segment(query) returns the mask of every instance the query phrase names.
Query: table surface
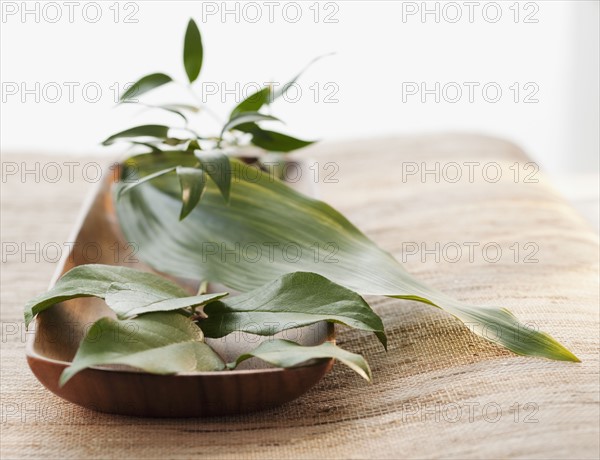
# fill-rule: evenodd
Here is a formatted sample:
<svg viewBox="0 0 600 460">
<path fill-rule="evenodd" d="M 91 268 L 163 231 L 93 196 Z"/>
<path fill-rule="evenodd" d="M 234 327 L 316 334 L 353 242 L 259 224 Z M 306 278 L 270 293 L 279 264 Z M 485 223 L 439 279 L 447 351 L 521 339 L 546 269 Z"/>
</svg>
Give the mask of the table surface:
<svg viewBox="0 0 600 460">
<path fill-rule="evenodd" d="M 1 345 L 2 440 L 1 458 L 278 458 L 599 458 L 599 356 L 598 231 L 556 193 L 540 172 L 535 183 L 514 180 L 508 174 L 510 166 L 528 161 L 516 146 L 498 139 L 463 134 L 366 140 L 318 147 L 305 153 L 319 162 L 318 190 L 321 197 L 340 210 L 370 237 L 400 260 L 414 276 L 460 299 L 482 305 L 502 305 L 512 310 L 519 318 L 549 332 L 583 360 L 578 364 L 519 357 L 475 336 L 445 312 L 414 302 L 375 297 L 366 299 L 383 318 L 390 346 L 386 354 L 371 335 L 339 328 L 340 346 L 364 354 L 372 366 L 375 382 L 369 386 L 340 364 L 306 395 L 280 408 L 237 417 L 202 419 L 141 419 L 96 413 L 60 400 L 42 387 L 28 369 L 24 355 L 25 332 L 21 310 L 26 300 L 45 289 L 55 268 L 56 248 L 68 244 L 70 231 L 84 197 L 93 186 L 93 163 L 109 163 L 106 159 L 29 156 L 4 156 L 2 164 L 41 171 L 22 177 L 18 174 L 3 176 L 1 200 L 3 256 L 1 279 L 2 340 Z M 498 164 L 507 173 L 497 182 L 483 179 L 452 181 L 402 174 L 413 163 L 419 167 L 474 162 Z M 407 257 L 403 250 L 408 241 L 429 248 L 444 244 L 495 243 L 507 254 L 494 264 L 481 253 L 455 261 L 420 255 Z M 526 253 L 515 258 L 511 247 L 523 248 L 528 243 L 535 245 L 534 263 L 525 263 Z M 47 164 L 56 162 L 64 173 L 56 183 Z M 66 174 L 68 161 L 79 162 L 72 178 Z M 80 171 L 87 166 L 87 177 Z"/>
</svg>

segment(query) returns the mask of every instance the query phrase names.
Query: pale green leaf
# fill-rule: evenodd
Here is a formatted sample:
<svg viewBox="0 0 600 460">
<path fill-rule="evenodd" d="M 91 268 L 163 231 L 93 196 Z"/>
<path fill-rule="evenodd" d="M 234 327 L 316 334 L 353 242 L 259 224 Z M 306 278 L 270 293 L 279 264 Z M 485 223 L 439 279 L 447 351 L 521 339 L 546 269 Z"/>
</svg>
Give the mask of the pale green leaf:
<svg viewBox="0 0 600 460">
<path fill-rule="evenodd" d="M 243 331 L 261 335 L 272 335 L 286 329 L 301 327 L 323 321 L 329 321 L 372 332 L 376 334 L 385 347 L 386 338 L 381 320 L 359 295 L 314 273 L 297 272 L 285 275 L 253 291 L 206 305 L 203 312 L 209 317 L 201 321 L 200 325 L 206 337 L 219 338 L 235 331 Z"/>
<path fill-rule="evenodd" d="M 242 362 L 250 358 L 255 357 L 278 367 L 282 367 L 287 368 L 297 366 L 315 359 L 327 359 L 334 358 L 346 365 L 356 372 L 367 381 L 371 381 L 371 371 L 368 364 L 364 358 L 360 355 L 349 352 L 338 347 L 335 344 L 328 342 L 315 346 L 302 346 L 294 342 L 280 339 L 276 339 L 264 342 L 251 352 L 239 356 L 236 361 L 227 364 L 228 368 L 233 369 Z"/>
<path fill-rule="evenodd" d="M 153 186 L 137 188 L 117 203 L 118 220 L 127 239 L 140 243 L 140 257 L 160 271 L 177 275 L 215 281 L 242 292 L 250 291 L 284 274 L 299 271 L 315 272 L 342 286 L 364 295 L 382 295 L 419 301 L 441 308 L 462 321 L 476 333 L 517 353 L 563 360 L 578 361 L 574 355 L 548 335 L 541 332 L 531 331 L 503 307 L 472 306 L 445 295 L 410 276 L 394 258 L 371 241 L 337 211 L 323 202 L 306 197 L 267 174 L 257 174 L 256 170 L 232 159 L 234 164 L 230 203 L 224 207 L 218 190 L 210 184 L 206 187 L 201 206 L 196 207 L 184 221 L 179 222 L 180 203 L 178 186 L 166 179 L 159 190 Z M 245 257 L 241 250 L 251 245 L 258 245 L 263 251 L 259 259 Z M 174 153 L 167 158 L 175 164 L 189 162 L 188 157 Z M 292 247 L 300 256 L 290 258 L 285 247 Z M 152 163 L 141 155 L 140 161 L 152 170 Z"/>
<path fill-rule="evenodd" d="M 111 308 L 122 318 L 153 311 L 165 311 L 200 305 L 223 297 L 226 293 L 209 294 L 200 296 L 189 296 L 187 292 L 180 287 L 160 276 L 153 274 L 125 267 L 96 264 L 88 264 L 75 267 L 62 276 L 50 290 L 34 298 L 26 304 L 24 314 L 26 326 L 30 324 L 35 315 L 60 302 L 79 297 L 96 297 L 104 299 Z"/>
<path fill-rule="evenodd" d="M 161 312 L 148 314 L 134 319 L 118 320 L 106 317 L 100 319 L 93 324 L 84 338 L 70 366 L 65 369 L 61 375 L 59 383 L 62 386 L 77 373 L 88 367 L 104 365 L 125 365 L 156 374 L 169 374 L 187 372 L 224 370 L 225 366 L 222 360 L 209 346 L 202 342 L 203 338 L 201 331 L 192 321 L 176 313 Z"/>
<path fill-rule="evenodd" d="M 221 152 L 217 151 L 203 151 L 198 153 L 197 154 L 197 158 L 200 162 L 204 170 L 217 186 L 226 202 L 229 202 L 232 175 L 231 164 L 228 156 Z"/>
</svg>

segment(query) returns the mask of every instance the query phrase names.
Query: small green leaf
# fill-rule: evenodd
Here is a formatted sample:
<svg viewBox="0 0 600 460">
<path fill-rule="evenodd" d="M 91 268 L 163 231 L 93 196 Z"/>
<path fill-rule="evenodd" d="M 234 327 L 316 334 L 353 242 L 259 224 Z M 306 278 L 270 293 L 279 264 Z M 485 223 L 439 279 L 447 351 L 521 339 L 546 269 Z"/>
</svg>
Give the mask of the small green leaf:
<svg viewBox="0 0 600 460">
<path fill-rule="evenodd" d="M 224 133 L 231 130 L 237 126 L 242 125 L 249 123 L 254 123 L 260 121 L 281 121 L 277 118 L 269 115 L 262 114 L 257 112 L 243 112 L 228 121 L 224 126 L 221 133 L 220 137 L 222 138 Z"/>
<path fill-rule="evenodd" d="M 129 320 L 116 320 L 108 317 L 102 318 L 94 323 L 83 340 L 70 366 L 65 369 L 60 377 L 59 383 L 61 387 L 77 373 L 86 368 L 101 365 L 113 365 L 117 364 L 131 366 L 149 372 L 159 374 L 169 374 L 185 372 L 224 370 L 225 364 L 209 346 L 202 342 L 203 337 L 199 328 L 187 318 L 176 313 L 153 313 Z"/>
<path fill-rule="evenodd" d="M 214 151 L 204 151 L 196 155 L 202 166 L 202 167 L 217 186 L 226 202 L 229 202 L 231 183 L 232 172 L 229 157 L 222 152 Z"/>
<path fill-rule="evenodd" d="M 230 120 L 242 113 L 251 112 L 257 112 L 264 104 L 268 103 L 271 95 L 271 87 L 266 87 L 262 89 L 251 95 L 237 105 L 232 111 L 230 115 Z"/>
<path fill-rule="evenodd" d="M 206 173 L 201 169 L 178 166 L 176 170 L 179 178 L 181 188 L 182 200 L 182 207 L 180 216 L 180 220 L 183 220 L 195 207 L 200 202 L 206 183 Z"/>
<path fill-rule="evenodd" d="M 202 65 L 203 57 L 203 47 L 200 32 L 194 20 L 190 19 L 185 36 L 183 58 L 185 70 L 190 83 L 193 83 L 197 78 L 199 76 Z"/>
<path fill-rule="evenodd" d="M 153 312 L 159 312 L 172 311 L 195 306 L 200 306 L 220 299 L 227 295 L 226 293 L 218 293 L 193 296 L 181 296 L 172 292 L 166 292 L 162 289 L 158 289 L 149 282 L 144 284 L 136 283 L 119 283 L 115 282 L 110 284 L 104 296 L 104 299 L 108 306 L 116 313 L 119 318 L 127 318 Z"/>
<path fill-rule="evenodd" d="M 157 154 L 158 153 L 162 153 L 163 151 L 155 145 L 148 142 L 130 141 L 130 143 L 136 145 L 140 145 L 145 146 L 151 149 L 151 153 Z"/>
<path fill-rule="evenodd" d="M 188 139 L 182 139 L 170 137 L 163 141 L 164 144 L 171 146 L 175 146 L 183 144 L 188 142 L 190 140 Z"/>
<path fill-rule="evenodd" d="M 147 92 L 155 88 L 163 85 L 172 81 L 172 78 L 167 75 L 163 73 L 154 73 L 141 78 L 130 87 L 120 98 L 120 102 L 127 102 L 133 96 L 138 96 Z"/>
<path fill-rule="evenodd" d="M 251 130 L 252 136 L 251 143 L 270 152 L 281 152 L 285 153 L 308 146 L 314 143 L 316 141 L 307 141 L 295 138 L 291 136 L 276 132 L 259 128 Z"/>
<path fill-rule="evenodd" d="M 118 198 L 127 193 L 136 187 L 159 177 L 163 176 L 176 170 L 177 167 L 171 167 L 166 169 L 150 174 L 139 179 L 135 179 L 135 181 L 127 183 L 121 188 L 119 190 Z"/>
<path fill-rule="evenodd" d="M 187 292 L 175 284 L 158 275 L 125 267 L 96 264 L 88 264 L 75 267 L 62 276 L 49 291 L 34 298 L 26 304 L 24 314 L 26 326 L 33 320 L 34 316 L 60 302 L 75 298 L 86 297 L 96 297 L 104 299 L 120 318 L 124 318 L 148 312 L 165 311 L 199 305 L 222 298 L 227 293 L 210 294 L 199 296 L 188 296 Z"/>
<path fill-rule="evenodd" d="M 202 150 L 201 147 L 196 139 L 191 139 L 193 140 L 190 140 L 185 149 L 187 151 L 192 152 L 195 150 Z"/>
<path fill-rule="evenodd" d="M 109 145 L 113 143 L 118 139 L 128 138 L 149 137 L 163 139 L 167 138 L 170 127 L 162 125 L 141 125 L 117 133 L 107 138 L 106 140 L 102 142 L 102 145 Z"/>
<path fill-rule="evenodd" d="M 279 339 L 264 342 L 251 352 L 239 356 L 236 361 L 227 364 L 228 368 L 233 369 L 242 362 L 250 358 L 255 357 L 278 367 L 293 367 L 314 359 L 330 358 L 334 358 L 346 365 L 356 372 L 367 381 L 371 381 L 371 371 L 369 366 L 365 359 L 360 355 L 349 352 L 338 347 L 332 343 L 328 342 L 315 346 L 303 346 L 291 341 Z"/>
<path fill-rule="evenodd" d="M 250 292 L 206 305 L 203 312 L 209 317 L 201 321 L 200 325 L 206 337 L 219 338 L 235 331 L 243 331 L 261 335 L 272 335 L 286 329 L 302 327 L 322 321 L 328 321 L 375 333 L 383 345 L 386 346 L 386 337 L 381 319 L 359 295 L 315 273 L 297 272 L 281 276 L 276 280 Z"/>
</svg>

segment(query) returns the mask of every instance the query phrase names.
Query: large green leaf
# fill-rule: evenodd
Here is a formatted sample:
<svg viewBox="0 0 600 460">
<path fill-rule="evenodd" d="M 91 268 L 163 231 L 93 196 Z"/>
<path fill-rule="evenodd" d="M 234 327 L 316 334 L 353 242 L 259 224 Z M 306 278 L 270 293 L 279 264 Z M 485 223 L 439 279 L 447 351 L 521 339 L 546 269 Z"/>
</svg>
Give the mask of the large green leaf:
<svg viewBox="0 0 600 460">
<path fill-rule="evenodd" d="M 92 366 L 117 364 L 131 366 L 149 372 L 160 374 L 168 374 L 186 372 L 223 370 L 225 366 L 222 360 L 209 346 L 202 342 L 203 338 L 202 332 L 192 321 L 176 313 L 162 313 L 153 313 L 129 320 L 116 320 L 106 317 L 100 319 L 93 324 L 84 338 L 70 366 L 65 369 L 61 375 L 59 383 L 62 386 L 77 373 L 84 369 Z"/>
<path fill-rule="evenodd" d="M 183 58 L 185 70 L 190 83 L 192 83 L 198 78 L 202 66 L 203 56 L 203 47 L 200 32 L 194 20 L 190 19 L 187 28 L 184 41 L 184 45 Z"/>
<path fill-rule="evenodd" d="M 253 357 L 259 358 L 264 361 L 279 367 L 293 367 L 314 359 L 335 358 L 352 369 L 365 379 L 371 382 L 371 371 L 368 364 L 364 358 L 360 355 L 349 352 L 338 347 L 335 344 L 328 342 L 315 346 L 301 346 L 295 342 L 279 339 L 264 342 L 251 352 L 239 356 L 236 361 L 227 364 L 228 368 L 233 369 L 242 362 Z"/>
<path fill-rule="evenodd" d="M 141 78 L 130 87 L 120 98 L 120 102 L 127 102 L 130 98 L 134 96 L 138 96 L 147 92 L 155 88 L 163 85 L 172 81 L 171 77 L 163 73 L 156 73 L 148 75 Z"/>
<path fill-rule="evenodd" d="M 206 337 L 219 338 L 235 331 L 244 331 L 260 335 L 271 335 L 286 329 L 306 326 L 321 321 L 331 321 L 359 329 L 374 332 L 386 347 L 386 338 L 381 320 L 358 294 L 332 282 L 315 273 L 295 272 L 283 276 L 253 291 L 206 305 L 203 312 L 209 317 L 201 321 L 200 325 Z"/>
<path fill-rule="evenodd" d="M 170 128 L 168 126 L 160 125 L 141 125 L 117 133 L 109 137 L 101 143 L 104 145 L 109 145 L 120 139 L 126 139 L 144 137 L 144 138 L 148 137 L 155 138 L 164 139 L 168 137 L 168 132 Z"/>
<path fill-rule="evenodd" d="M 95 264 L 76 266 L 62 276 L 49 291 L 31 300 L 26 304 L 24 314 L 27 327 L 35 315 L 60 302 L 79 297 L 96 297 L 104 299 L 109 306 L 116 312 L 118 317 L 123 318 L 149 312 L 174 310 L 187 307 L 201 305 L 222 298 L 226 293 L 209 294 L 198 296 L 189 296 L 187 292 L 175 284 L 158 275 L 124 267 Z"/>
<path fill-rule="evenodd" d="M 545 333 L 531 330 L 517 320 L 509 311 L 502 307 L 472 306 L 441 293 L 410 276 L 394 258 L 370 240 L 337 211 L 325 203 L 302 195 L 267 174 L 257 174 L 255 169 L 235 161 L 229 206 L 224 206 L 218 189 L 210 183 L 206 188 L 202 205 L 195 208 L 184 221 L 178 221 L 180 205 L 178 186 L 169 175 L 149 186 L 136 188 L 117 203 L 119 221 L 127 239 L 140 245 L 140 257 L 158 270 L 180 276 L 216 281 L 243 292 L 256 288 L 284 274 L 299 271 L 314 272 L 361 294 L 381 295 L 420 301 L 443 309 L 462 321 L 474 332 L 519 354 L 573 361 L 578 360 L 572 353 Z M 191 160 L 184 154 L 170 152 L 155 162 L 159 168 L 169 164 L 185 164 Z M 145 165 L 147 174 L 154 172 L 153 161 L 147 155 L 140 155 L 139 163 Z M 247 257 L 243 251 L 256 246 L 262 249 L 261 257 Z"/>
</svg>

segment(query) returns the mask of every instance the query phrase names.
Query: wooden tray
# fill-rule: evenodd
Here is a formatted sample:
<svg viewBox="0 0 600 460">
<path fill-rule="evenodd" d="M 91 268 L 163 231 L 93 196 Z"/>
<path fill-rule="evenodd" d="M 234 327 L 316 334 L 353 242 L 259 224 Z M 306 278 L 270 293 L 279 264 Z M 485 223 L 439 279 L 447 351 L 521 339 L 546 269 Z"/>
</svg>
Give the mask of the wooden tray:
<svg viewBox="0 0 600 460">
<path fill-rule="evenodd" d="M 254 411 L 276 406 L 297 398 L 317 383 L 332 367 L 333 359 L 315 360 L 305 365 L 289 369 L 273 368 L 256 359 L 249 360 L 233 371 L 189 373 L 163 376 L 128 369 L 94 367 L 83 370 L 62 387 L 58 385 L 59 376 L 75 355 L 80 341 L 90 326 L 100 317 L 114 315 L 102 300 L 94 298 L 79 298 L 58 304 L 38 315 L 35 324 L 35 334 L 28 334 L 27 361 L 34 374 L 45 387 L 62 398 L 90 409 L 117 414 L 153 417 L 194 417 L 224 415 Z M 84 205 L 69 242 L 72 249 L 61 260 L 51 282 L 50 287 L 67 271 L 76 266 L 89 263 L 98 263 L 127 266 L 153 272 L 151 268 L 137 260 L 132 246 L 125 241 L 119 229 L 111 195 L 115 173 L 111 170 L 98 185 Z M 252 349 L 268 338 L 248 335 L 232 334 L 221 339 L 206 339 L 226 361 L 231 361 L 241 353 Z M 334 340 L 334 326 L 325 322 L 297 330 L 293 339 L 307 346 Z M 167 276 L 193 294 L 197 291 L 197 283 Z M 312 183 L 305 181 L 294 185 L 313 195 Z"/>
</svg>

